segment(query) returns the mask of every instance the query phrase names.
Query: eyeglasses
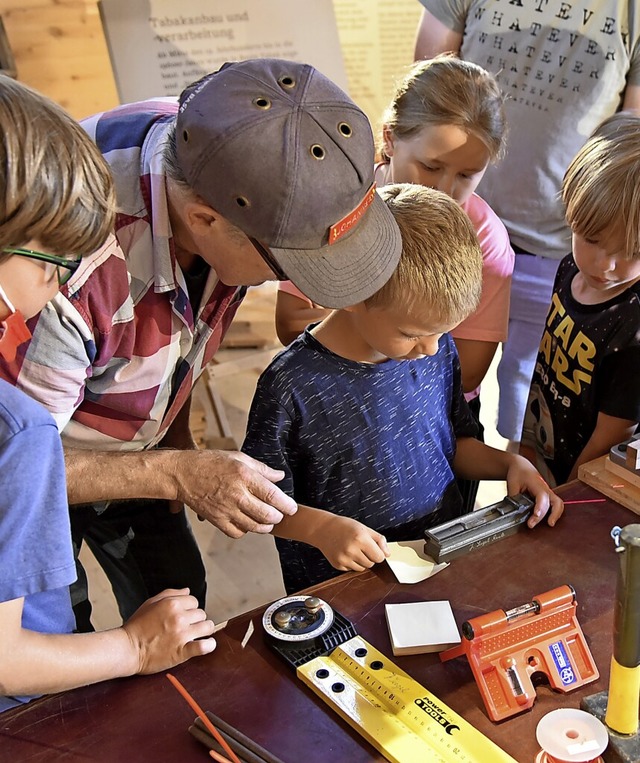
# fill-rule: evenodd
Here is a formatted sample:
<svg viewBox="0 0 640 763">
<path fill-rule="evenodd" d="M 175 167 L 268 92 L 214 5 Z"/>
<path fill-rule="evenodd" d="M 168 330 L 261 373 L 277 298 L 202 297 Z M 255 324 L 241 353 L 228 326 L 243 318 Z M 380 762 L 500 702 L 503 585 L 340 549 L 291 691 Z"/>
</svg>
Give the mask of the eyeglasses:
<svg viewBox="0 0 640 763">
<path fill-rule="evenodd" d="M 256 250 L 272 271 L 276 276 L 279 281 L 285 281 L 289 280 L 288 276 L 283 271 L 268 248 L 264 247 L 259 241 L 252 237 L 248 238 Z"/>
<path fill-rule="evenodd" d="M 72 259 L 68 259 L 64 257 L 35 251 L 30 249 L 6 247 L 2 250 L 4 253 L 17 255 L 49 263 L 56 265 L 56 270 L 58 285 L 62 286 L 67 283 L 73 274 L 78 268 L 83 258 Z"/>
</svg>

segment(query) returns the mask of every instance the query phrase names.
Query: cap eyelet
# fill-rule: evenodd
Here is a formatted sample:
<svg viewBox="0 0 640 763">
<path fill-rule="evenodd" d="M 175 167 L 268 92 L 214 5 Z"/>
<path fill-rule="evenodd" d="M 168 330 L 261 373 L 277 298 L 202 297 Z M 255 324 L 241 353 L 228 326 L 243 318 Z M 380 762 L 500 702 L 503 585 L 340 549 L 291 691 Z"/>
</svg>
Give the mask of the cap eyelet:
<svg viewBox="0 0 640 763">
<path fill-rule="evenodd" d="M 281 87 L 287 89 L 291 89 L 296 86 L 296 81 L 292 76 L 288 75 L 283 75 L 278 78 L 278 82 Z"/>
<path fill-rule="evenodd" d="M 252 100 L 253 105 L 263 110 L 267 110 L 271 108 L 271 100 L 264 96 L 260 96 Z"/>
<path fill-rule="evenodd" d="M 183 140 L 184 142 L 188 142 L 189 140 L 189 134 L 187 130 L 185 129 L 182 134 Z"/>
<path fill-rule="evenodd" d="M 235 200 L 237 205 L 242 208 L 250 207 L 251 205 L 250 201 L 245 197 L 241 196 L 235 198 Z"/>
<path fill-rule="evenodd" d="M 339 132 L 345 137 L 350 137 L 354 134 L 352 128 L 347 122 L 341 122 L 338 126 Z"/>
<path fill-rule="evenodd" d="M 310 152 L 313 157 L 318 160 L 323 160 L 326 154 L 325 150 L 322 145 L 317 144 L 313 144 L 310 148 Z"/>
</svg>

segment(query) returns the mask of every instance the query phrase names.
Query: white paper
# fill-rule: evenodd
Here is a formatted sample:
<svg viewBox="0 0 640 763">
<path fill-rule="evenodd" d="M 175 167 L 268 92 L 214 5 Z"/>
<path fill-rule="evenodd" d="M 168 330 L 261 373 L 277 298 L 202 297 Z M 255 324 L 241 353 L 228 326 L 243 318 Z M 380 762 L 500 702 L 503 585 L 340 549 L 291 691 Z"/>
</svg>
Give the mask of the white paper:
<svg viewBox="0 0 640 763">
<path fill-rule="evenodd" d="M 242 640 L 241 644 L 241 648 L 244 649 L 255 630 L 253 620 L 250 620 L 248 625 L 247 630 Z"/>
<path fill-rule="evenodd" d="M 413 653 L 439 651 L 460 643 L 461 639 L 449 602 L 445 600 L 394 604 L 385 604 L 385 610 L 392 647 L 395 654 L 409 653 L 410 649 Z"/>
<path fill-rule="evenodd" d="M 415 541 L 393 542 L 388 543 L 390 555 L 386 560 L 398 581 L 402 583 L 416 583 L 429 578 L 448 566 L 446 562 L 438 564 L 430 557 L 424 554 L 424 539 Z"/>
</svg>

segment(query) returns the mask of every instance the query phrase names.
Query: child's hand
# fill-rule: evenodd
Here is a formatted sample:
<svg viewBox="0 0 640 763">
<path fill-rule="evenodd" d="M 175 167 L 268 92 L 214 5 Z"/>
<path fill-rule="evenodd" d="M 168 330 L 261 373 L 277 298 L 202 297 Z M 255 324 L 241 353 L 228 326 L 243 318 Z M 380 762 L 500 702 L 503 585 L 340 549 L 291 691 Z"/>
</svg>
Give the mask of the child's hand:
<svg viewBox="0 0 640 763">
<path fill-rule="evenodd" d="M 338 515 L 330 515 L 316 533 L 314 539 L 314 544 L 324 555 L 334 568 L 343 571 L 363 571 L 382 561 L 389 556 L 389 552 L 385 537 L 356 520 Z"/>
<path fill-rule="evenodd" d="M 123 626 L 138 657 L 138 668 L 136 672 L 140 674 L 148 674 L 158 672 L 175 666 L 193 657 L 212 652 L 216 646 L 215 639 L 209 638 L 214 630 L 214 624 L 198 606 L 197 598 L 189 595 L 189 589 L 167 589 L 145 602 Z"/>
<path fill-rule="evenodd" d="M 512 454 L 506 478 L 508 494 L 512 495 L 525 492 L 530 494 L 535 500 L 535 506 L 532 514 L 527 523 L 530 528 L 534 527 L 548 514 L 548 524 L 553 527 L 563 513 L 564 507 L 562 499 L 553 492 L 533 465 L 522 456 Z"/>
</svg>

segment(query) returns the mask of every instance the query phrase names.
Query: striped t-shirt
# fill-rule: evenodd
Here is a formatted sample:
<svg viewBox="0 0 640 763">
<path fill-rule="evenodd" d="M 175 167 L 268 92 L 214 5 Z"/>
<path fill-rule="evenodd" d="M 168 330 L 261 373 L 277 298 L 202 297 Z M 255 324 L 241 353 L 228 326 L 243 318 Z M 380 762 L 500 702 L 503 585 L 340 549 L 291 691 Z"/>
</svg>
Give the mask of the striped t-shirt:
<svg viewBox="0 0 640 763">
<path fill-rule="evenodd" d="M 34 339 L 22 346 L 14 363 L 0 362 L 0 375 L 45 405 L 52 412 L 66 446 L 115 450 L 139 450 L 157 443 L 182 407 L 202 370 L 214 356 L 246 289 L 226 286 L 210 271 L 197 312 L 190 302 L 185 279 L 175 257 L 169 217 L 162 154 L 166 138 L 177 111 L 176 102 L 148 101 L 120 107 L 90 118 L 82 124 L 96 142 L 111 167 L 117 191 L 118 211 L 115 232 L 101 249 L 85 259 L 70 281 L 30 325 Z"/>
</svg>

